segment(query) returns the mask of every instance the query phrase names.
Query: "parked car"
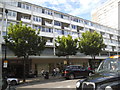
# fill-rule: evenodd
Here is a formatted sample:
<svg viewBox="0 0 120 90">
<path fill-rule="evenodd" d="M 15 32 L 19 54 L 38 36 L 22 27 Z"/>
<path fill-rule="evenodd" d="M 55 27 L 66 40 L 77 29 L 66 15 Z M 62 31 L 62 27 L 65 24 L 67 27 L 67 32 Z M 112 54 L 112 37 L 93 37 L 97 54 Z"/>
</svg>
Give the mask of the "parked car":
<svg viewBox="0 0 120 90">
<path fill-rule="evenodd" d="M 8 77 L 7 80 L 8 84 L 12 85 L 16 85 L 20 83 L 20 79 L 11 77 Z"/>
<path fill-rule="evenodd" d="M 120 88 L 120 55 L 114 55 L 116 56 L 112 56 L 108 58 L 101 62 L 98 68 L 93 76 L 88 77 L 84 79 L 82 79 L 76 82 L 76 89 L 79 90 L 119 90 Z"/>
<path fill-rule="evenodd" d="M 67 66 L 63 71 L 62 76 L 67 79 L 72 79 L 82 77 L 90 76 L 94 73 L 93 72 L 92 70 L 89 70 L 81 66 L 77 65 L 69 65 L 71 66 Z"/>
</svg>

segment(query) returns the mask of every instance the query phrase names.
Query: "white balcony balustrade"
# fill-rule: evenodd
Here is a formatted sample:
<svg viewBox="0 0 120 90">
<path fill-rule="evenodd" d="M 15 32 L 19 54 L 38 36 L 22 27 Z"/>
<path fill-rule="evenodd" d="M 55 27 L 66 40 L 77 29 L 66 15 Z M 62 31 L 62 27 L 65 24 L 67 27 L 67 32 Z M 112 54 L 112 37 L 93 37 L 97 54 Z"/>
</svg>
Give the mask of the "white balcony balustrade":
<svg viewBox="0 0 120 90">
<path fill-rule="evenodd" d="M 53 46 L 53 43 L 51 42 L 46 42 L 46 45 L 49 46 Z"/>
<path fill-rule="evenodd" d="M 21 18 L 21 21 L 25 22 L 30 23 L 31 20 L 29 19 Z"/>
<path fill-rule="evenodd" d="M 48 26 L 52 27 L 53 25 L 51 23 L 45 22 L 45 25 Z"/>
<path fill-rule="evenodd" d="M 61 29 L 61 26 L 58 26 L 54 25 L 55 28 Z"/>
<path fill-rule="evenodd" d="M 70 30 L 70 28 L 68 27 L 64 27 L 65 30 Z"/>
</svg>

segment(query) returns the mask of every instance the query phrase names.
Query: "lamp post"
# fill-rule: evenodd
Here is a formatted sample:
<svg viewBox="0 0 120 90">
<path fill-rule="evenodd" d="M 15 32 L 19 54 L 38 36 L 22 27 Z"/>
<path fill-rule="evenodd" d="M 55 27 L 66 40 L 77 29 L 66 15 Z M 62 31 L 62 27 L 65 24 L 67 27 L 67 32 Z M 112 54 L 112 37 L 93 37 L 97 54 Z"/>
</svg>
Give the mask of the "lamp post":
<svg viewBox="0 0 120 90">
<path fill-rule="evenodd" d="M 6 79 L 6 72 L 3 73 L 4 70 L 3 70 L 3 68 L 2 68 L 2 74 L 3 76 L 2 76 L 3 79 L 2 79 L 2 82 L 3 84 L 2 84 L 2 89 L 1 90 L 5 90 L 7 87 L 8 86 L 7 79 Z M 7 9 L 5 10 L 5 14 L 6 14 L 6 36 L 7 36 L 7 14 L 8 14 L 8 10 Z M 5 58 L 4 58 L 6 60 L 6 55 L 7 53 L 6 52 L 7 50 L 6 42 L 5 42 Z M 5 61 L 4 61 L 4 65 L 3 66 L 4 68 L 7 68 L 7 63 L 5 63 Z M 3 75 L 4 74 L 4 75 Z"/>
<path fill-rule="evenodd" d="M 7 18 L 8 10 L 6 8 L 5 12 L 6 16 L 6 38 L 7 36 Z M 5 41 L 5 59 L 6 61 L 7 50 L 7 46 Z"/>
</svg>

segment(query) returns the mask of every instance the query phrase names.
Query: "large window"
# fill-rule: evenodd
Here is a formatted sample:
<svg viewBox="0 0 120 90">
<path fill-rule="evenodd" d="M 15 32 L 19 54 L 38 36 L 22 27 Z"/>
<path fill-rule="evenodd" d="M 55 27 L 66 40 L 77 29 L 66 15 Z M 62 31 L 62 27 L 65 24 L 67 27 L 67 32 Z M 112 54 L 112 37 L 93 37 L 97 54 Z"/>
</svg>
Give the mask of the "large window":
<svg viewBox="0 0 120 90">
<path fill-rule="evenodd" d="M 31 6 L 27 4 L 23 3 L 21 4 L 21 8 L 28 9 L 26 10 L 31 10 Z"/>
<path fill-rule="evenodd" d="M 60 18 L 61 18 L 61 14 L 57 13 L 54 13 L 54 16 Z"/>
<path fill-rule="evenodd" d="M 61 18 L 69 20 L 69 16 L 63 15 L 61 13 Z"/>
<path fill-rule="evenodd" d="M 41 22 L 41 18 L 36 16 L 33 16 L 33 21 L 40 22 Z"/>
<path fill-rule="evenodd" d="M 35 12 L 42 13 L 42 8 L 34 6 L 33 9 Z"/>
<path fill-rule="evenodd" d="M 60 35 L 62 35 L 62 30 L 56 29 L 55 28 L 55 32 Z"/>
<path fill-rule="evenodd" d="M 61 26 L 61 22 L 57 21 L 56 22 L 55 20 L 54 25 L 59 26 Z"/>
<path fill-rule="evenodd" d="M 53 29 L 52 28 L 48 28 L 42 27 L 41 31 L 44 32 L 53 33 Z"/>
<path fill-rule="evenodd" d="M 8 16 L 16 17 L 17 15 L 17 13 L 13 11 L 8 11 Z"/>
<path fill-rule="evenodd" d="M 77 26 L 76 25 L 72 25 L 72 29 L 77 29 Z"/>
<path fill-rule="evenodd" d="M 77 22 L 79 21 L 78 18 L 72 17 L 71 16 L 71 20 Z"/>
<path fill-rule="evenodd" d="M 38 30 L 40 29 L 41 31 L 41 26 L 37 25 L 33 25 L 33 29 Z"/>
<path fill-rule="evenodd" d="M 70 35 L 70 31 L 64 31 L 64 35 Z"/>
</svg>

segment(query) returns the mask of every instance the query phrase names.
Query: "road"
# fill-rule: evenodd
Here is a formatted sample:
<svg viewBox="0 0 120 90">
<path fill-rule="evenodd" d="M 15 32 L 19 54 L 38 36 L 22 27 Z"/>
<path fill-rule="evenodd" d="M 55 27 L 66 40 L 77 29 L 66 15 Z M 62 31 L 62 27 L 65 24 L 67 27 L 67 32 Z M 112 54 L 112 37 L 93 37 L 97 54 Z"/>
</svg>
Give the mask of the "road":
<svg viewBox="0 0 120 90">
<path fill-rule="evenodd" d="M 21 90 L 26 89 L 24 90 L 28 89 L 32 89 L 30 90 L 34 89 L 38 89 L 39 88 L 41 90 L 42 89 L 43 90 L 47 90 L 56 89 L 63 88 L 69 90 L 67 89 L 72 90 L 74 89 L 75 90 L 76 81 L 80 80 L 79 79 L 75 79 L 73 80 L 61 80 L 52 82 L 40 83 L 35 83 L 31 85 L 21 86 L 17 88 L 17 90 Z"/>
</svg>

